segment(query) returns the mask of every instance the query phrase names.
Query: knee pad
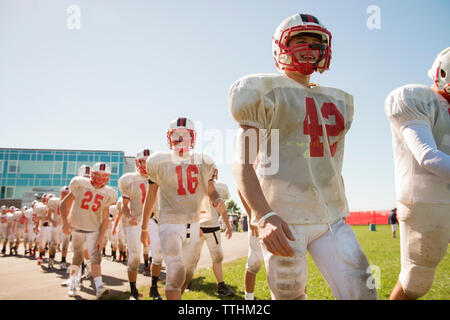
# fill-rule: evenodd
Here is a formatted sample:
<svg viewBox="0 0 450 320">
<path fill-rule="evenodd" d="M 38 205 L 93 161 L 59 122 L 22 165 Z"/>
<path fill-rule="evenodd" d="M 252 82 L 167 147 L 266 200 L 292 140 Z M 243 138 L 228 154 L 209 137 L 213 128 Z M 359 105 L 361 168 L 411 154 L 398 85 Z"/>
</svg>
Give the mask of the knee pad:
<svg viewBox="0 0 450 320">
<path fill-rule="evenodd" d="M 222 246 L 216 245 L 210 252 L 211 258 L 213 263 L 221 263 L 223 260 L 224 254 L 223 256 L 223 251 L 221 247 Z"/>
<path fill-rule="evenodd" d="M 262 265 L 263 259 L 263 258 L 258 255 L 253 253 L 250 251 L 247 261 L 246 268 L 249 272 L 254 274 L 258 273 Z"/>
<path fill-rule="evenodd" d="M 277 300 L 284 300 L 305 299 L 305 291 L 307 276 L 307 267 L 306 258 L 301 256 L 285 257 L 271 255 L 268 262 L 267 279 L 271 292 L 273 298 Z"/>
<path fill-rule="evenodd" d="M 409 298 L 413 299 L 417 299 L 425 295 L 431 288 L 432 284 L 434 280 L 435 268 L 433 267 L 414 265 L 410 265 L 407 271 L 402 270 L 399 278 L 400 282 L 405 293 Z"/>
<path fill-rule="evenodd" d="M 139 267 L 140 261 L 139 257 L 134 256 L 130 256 L 128 259 L 128 270 L 132 272 L 133 272 L 137 271 Z"/>
<path fill-rule="evenodd" d="M 84 252 L 79 250 L 75 250 L 73 254 L 72 263 L 73 265 L 77 265 L 77 266 L 81 265 L 84 259 Z"/>
<path fill-rule="evenodd" d="M 186 276 L 186 272 L 184 264 L 181 256 L 170 256 L 165 259 L 167 266 L 166 287 L 165 285 L 166 290 L 180 290 L 185 281 Z"/>
</svg>

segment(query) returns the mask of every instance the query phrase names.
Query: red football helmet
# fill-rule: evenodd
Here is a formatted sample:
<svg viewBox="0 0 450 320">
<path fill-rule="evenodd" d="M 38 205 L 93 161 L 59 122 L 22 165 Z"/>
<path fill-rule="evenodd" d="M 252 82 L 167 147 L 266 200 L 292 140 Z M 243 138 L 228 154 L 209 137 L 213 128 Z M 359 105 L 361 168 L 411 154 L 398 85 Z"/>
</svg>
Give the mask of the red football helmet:
<svg viewBox="0 0 450 320">
<path fill-rule="evenodd" d="M 170 123 L 169 128 L 167 132 L 167 142 L 170 149 L 181 150 L 187 152 L 194 148 L 195 144 L 196 137 L 196 133 L 194 123 L 190 120 L 186 118 L 179 118 L 174 120 Z"/>
<path fill-rule="evenodd" d="M 103 162 L 98 162 L 92 167 L 91 171 L 90 180 L 92 184 L 95 188 L 101 188 L 105 186 L 106 186 L 110 179 L 111 174 L 111 170 L 108 164 L 107 164 Z"/>
<path fill-rule="evenodd" d="M 321 73 L 329 69 L 330 62 L 332 54 L 331 49 L 331 34 L 319 21 L 316 17 L 306 14 L 296 14 L 284 20 L 280 25 L 275 32 L 272 43 L 273 55 L 278 69 L 292 71 L 297 71 L 305 75 L 309 75 L 316 71 Z M 293 37 L 300 34 L 311 35 L 317 36 L 321 39 L 322 43 L 301 43 L 291 47 L 288 46 L 289 40 Z M 294 54 L 299 52 L 306 57 L 306 61 L 299 61 Z"/>
<path fill-rule="evenodd" d="M 143 175 L 145 175 L 147 174 L 146 167 L 146 160 L 150 155 L 152 153 L 150 149 L 142 149 L 138 151 L 138 152 L 135 159 L 136 168 L 139 173 Z"/>
</svg>

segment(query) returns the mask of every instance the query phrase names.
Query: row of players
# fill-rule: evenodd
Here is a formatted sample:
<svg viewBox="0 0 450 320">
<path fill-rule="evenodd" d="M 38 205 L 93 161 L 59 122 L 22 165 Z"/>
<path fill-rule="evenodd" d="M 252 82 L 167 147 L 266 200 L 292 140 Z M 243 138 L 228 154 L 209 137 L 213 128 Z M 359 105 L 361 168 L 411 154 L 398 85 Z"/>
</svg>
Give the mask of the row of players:
<svg viewBox="0 0 450 320">
<path fill-rule="evenodd" d="M 69 187 L 65 186 L 60 189 L 60 198 L 56 197 L 52 194 L 43 194 L 39 200 L 33 201 L 30 208 L 25 207 L 21 210 L 14 208 L 2 208 L 2 220 L 5 232 L 0 233 L 5 239 L 2 253 L 6 254 L 6 244 L 9 240 L 10 255 L 16 255 L 22 240 L 24 244 L 24 254 L 35 257 L 37 251 L 39 252 L 38 265 L 42 265 L 47 249 L 49 249 L 48 268 L 52 269 L 54 265 L 56 252 L 61 250 L 61 269 L 66 269 L 68 265 L 66 259 L 71 235 L 63 232 L 63 219 L 61 215 L 61 202 L 70 192 Z M 128 275 L 130 283 L 131 294 L 130 299 L 138 299 L 139 295 L 136 286 L 137 270 L 140 263 L 140 243 L 139 234 L 133 231 L 142 210 L 136 211 L 136 207 L 129 204 L 137 197 L 125 196 L 125 203 L 128 210 L 124 210 L 124 198 L 120 197 L 117 201 L 109 205 L 106 231 L 101 245 L 101 249 L 104 257 L 106 244 L 111 242 L 111 253 L 113 261 L 117 261 L 116 256 L 117 248 L 120 253 L 118 262 L 128 262 Z M 212 215 L 205 210 L 201 210 L 202 220 L 200 232 L 201 246 L 206 242 L 210 252 L 213 264 L 213 270 L 218 283 L 217 290 L 218 295 L 233 296 L 234 292 L 223 281 L 222 269 L 223 251 L 221 245 L 220 224 L 224 223 L 227 234 L 231 237 L 232 228 L 225 211 L 219 216 L 212 205 Z M 161 272 L 162 256 L 159 240 L 157 219 L 159 210 L 156 204 L 149 223 L 149 230 L 152 240 L 151 245 L 143 245 L 144 274 L 149 276 L 151 269 L 152 283 L 149 294 L 153 299 L 161 300 L 157 287 L 157 283 Z M 76 290 L 80 288 L 82 278 L 89 278 L 91 268 L 89 251 L 85 248 L 82 268 L 77 268 L 74 284 L 71 280 L 65 281 L 62 285 L 69 286 L 69 296 L 77 296 Z M 144 164 L 150 152 L 147 148 L 138 152 L 136 159 L 137 172 L 130 175 L 141 177 L 146 175 Z M 215 185 L 224 200 L 229 198 L 228 188 L 225 184 L 215 181 Z M 79 168 L 78 176 L 90 179 L 91 167 L 84 165 Z M 99 299 L 109 291 L 100 284 L 96 295 Z M 119 181 L 120 189 L 125 188 L 126 180 L 130 180 L 129 174 L 122 177 Z M 109 173 L 109 167 L 105 164 L 96 164 L 97 169 L 101 166 Z M 140 184 L 139 202 L 144 203 L 141 199 L 143 192 Z M 217 180 L 217 169 L 212 179 Z M 86 274 L 82 271 L 86 265 Z M 15 214 L 9 213 L 14 209 Z M 130 208 L 134 209 L 132 214 Z"/>
</svg>

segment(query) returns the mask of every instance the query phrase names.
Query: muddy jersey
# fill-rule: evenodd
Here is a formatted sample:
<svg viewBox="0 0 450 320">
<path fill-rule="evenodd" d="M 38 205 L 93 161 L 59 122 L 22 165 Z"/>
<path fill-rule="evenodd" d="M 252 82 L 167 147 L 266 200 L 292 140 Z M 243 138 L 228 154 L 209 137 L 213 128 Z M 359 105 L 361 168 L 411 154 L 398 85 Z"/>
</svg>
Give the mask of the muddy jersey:
<svg viewBox="0 0 450 320">
<path fill-rule="evenodd" d="M 8 219 L 8 213 L 4 213 L 6 214 L 0 214 L 0 227 L 2 230 L 6 230 L 7 229 Z"/>
<path fill-rule="evenodd" d="M 117 197 L 117 192 L 109 186 L 105 186 L 101 188 L 95 188 L 87 178 L 77 176 L 73 178 L 69 186 L 70 191 L 75 197 L 68 219 L 69 223 L 73 228 L 88 231 L 99 231 L 102 221 L 102 213 L 103 209 L 113 203 Z"/>
<path fill-rule="evenodd" d="M 319 86 L 306 87 L 283 75 L 267 74 L 256 74 L 241 78 L 232 85 L 229 92 L 229 109 L 237 124 L 258 128 L 262 137 L 267 137 L 267 150 L 272 150 L 272 160 L 260 158 L 264 152 L 260 150 L 257 173 L 264 195 L 272 209 L 289 224 L 307 224 L 328 223 L 349 215 L 348 206 L 341 174 L 343 162 L 345 135 L 350 128 L 353 118 L 353 98 L 350 94 L 335 88 Z"/>
<path fill-rule="evenodd" d="M 143 207 L 148 188 L 148 178 L 136 172 L 133 173 L 127 173 L 122 176 L 119 180 L 119 189 L 121 193 L 123 198 L 129 199 L 129 206 L 131 215 L 135 217 L 139 223 L 142 221 L 142 217 Z M 122 216 L 124 224 L 127 224 L 128 218 L 124 215 Z"/>
<path fill-rule="evenodd" d="M 155 152 L 148 157 L 146 161 L 146 166 L 148 175 L 151 181 L 159 186 L 159 223 L 164 224 L 193 223 L 199 221 L 201 208 L 205 208 L 208 200 L 208 181 L 213 177 L 215 166 L 211 158 L 203 154 L 193 152 L 184 158 L 180 158 L 172 152 Z"/>
<path fill-rule="evenodd" d="M 204 214 L 201 214 L 200 226 L 203 227 L 209 228 L 216 227 L 220 227 L 219 218 L 220 215 L 216 207 L 211 201 L 207 201 L 209 205 L 207 209 L 209 211 L 209 215 L 205 216 L 204 220 L 203 218 Z M 229 199 L 230 199 L 230 196 L 228 188 L 226 184 L 224 183 L 218 182 L 214 182 L 214 185 L 219 196 L 224 202 Z"/>
<path fill-rule="evenodd" d="M 409 125 L 418 124 L 425 125 L 431 130 L 437 149 L 450 156 L 450 106 L 446 99 L 437 94 L 429 87 L 421 85 L 406 85 L 391 92 L 385 101 L 385 111 L 391 125 L 395 172 L 395 179 L 397 200 L 411 203 L 416 202 L 450 204 L 450 183 L 442 178 L 423 168 L 420 165 L 408 147 L 402 133 Z"/>
<path fill-rule="evenodd" d="M 57 221 L 56 227 L 62 224 L 62 219 L 60 211 L 60 205 L 62 201 L 59 197 L 53 197 L 48 200 L 48 204 L 47 205 L 48 207 L 52 212 L 51 220 Z"/>
</svg>

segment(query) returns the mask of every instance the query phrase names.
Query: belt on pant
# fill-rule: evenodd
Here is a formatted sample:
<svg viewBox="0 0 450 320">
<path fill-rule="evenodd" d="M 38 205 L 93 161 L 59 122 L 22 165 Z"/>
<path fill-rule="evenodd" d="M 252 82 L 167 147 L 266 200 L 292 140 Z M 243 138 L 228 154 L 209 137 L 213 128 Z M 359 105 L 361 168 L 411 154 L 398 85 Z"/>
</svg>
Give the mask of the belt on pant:
<svg viewBox="0 0 450 320">
<path fill-rule="evenodd" d="M 202 232 L 206 234 L 209 233 L 213 233 L 217 246 L 219 243 L 216 235 L 215 232 L 220 230 L 220 227 L 201 227 Z"/>
</svg>

